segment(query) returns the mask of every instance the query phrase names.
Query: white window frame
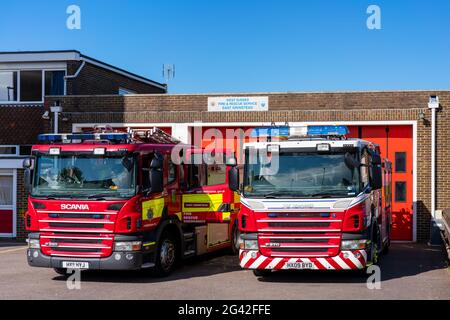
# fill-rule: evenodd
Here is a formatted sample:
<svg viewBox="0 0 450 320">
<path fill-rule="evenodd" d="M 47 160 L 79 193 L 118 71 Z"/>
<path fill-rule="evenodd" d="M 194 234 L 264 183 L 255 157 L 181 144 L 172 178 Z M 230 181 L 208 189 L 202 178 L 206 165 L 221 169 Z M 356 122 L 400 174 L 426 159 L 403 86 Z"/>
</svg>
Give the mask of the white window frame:
<svg viewBox="0 0 450 320">
<path fill-rule="evenodd" d="M 18 145 L 0 145 L 0 149 L 2 147 L 15 147 L 16 149 L 16 153 L 12 154 L 4 154 L 0 153 L 0 157 L 10 157 L 19 156 L 20 154 L 20 146 Z"/>
<path fill-rule="evenodd" d="M 1 101 L 0 99 L 0 105 L 3 104 L 18 104 L 19 102 L 20 97 L 19 93 L 20 81 L 20 71 L 16 69 L 2 69 L 0 72 L 17 72 L 17 84 L 16 82 L 17 90 L 17 100 L 15 101 Z"/>
<path fill-rule="evenodd" d="M 67 68 L 29 68 L 25 69 L 0 69 L 0 72 L 17 72 L 17 101 L 0 101 L 0 105 L 13 105 L 34 104 L 43 104 L 45 99 L 45 71 L 64 71 L 66 78 L 67 74 Z M 42 85 L 41 96 L 41 101 L 21 101 L 21 71 L 41 71 L 41 81 Z M 64 77 L 64 96 L 67 92 L 67 82 Z"/>
<path fill-rule="evenodd" d="M 12 233 L 0 233 L 0 238 L 9 237 L 15 238 L 17 235 L 17 169 L 10 169 L 10 172 L 4 172 L 0 171 L 0 176 L 12 176 L 13 180 L 12 193 L 12 204 L 10 205 L 0 205 L 0 210 L 11 210 L 13 214 L 12 215 Z"/>
</svg>

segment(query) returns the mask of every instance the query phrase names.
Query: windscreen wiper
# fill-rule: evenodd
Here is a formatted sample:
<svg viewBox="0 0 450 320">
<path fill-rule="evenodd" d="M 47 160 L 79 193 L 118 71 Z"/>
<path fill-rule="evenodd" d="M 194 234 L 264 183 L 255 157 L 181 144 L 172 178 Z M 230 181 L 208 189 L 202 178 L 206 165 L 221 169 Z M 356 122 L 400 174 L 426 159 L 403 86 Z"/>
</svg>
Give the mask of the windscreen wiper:
<svg viewBox="0 0 450 320">
<path fill-rule="evenodd" d="M 282 191 L 278 190 L 279 191 L 275 191 L 267 193 L 263 195 L 264 198 L 268 198 L 268 199 L 272 198 L 274 199 L 281 196 L 285 197 L 289 197 L 289 195 L 284 192 L 286 191 Z"/>
<path fill-rule="evenodd" d="M 311 197 L 316 197 L 327 198 L 338 197 L 345 196 L 342 194 L 335 194 L 335 192 L 342 192 L 342 190 L 340 189 L 332 189 L 334 190 L 329 190 L 316 193 L 312 194 Z"/>
<path fill-rule="evenodd" d="M 54 194 L 45 195 L 44 197 L 47 199 L 62 199 L 67 198 L 72 199 L 75 197 L 72 195 L 66 195 L 54 193 Z"/>
<path fill-rule="evenodd" d="M 104 193 L 102 195 L 101 193 L 99 194 L 90 195 L 86 198 L 90 199 L 94 199 L 94 198 L 98 200 L 105 200 L 105 197 L 110 197 L 113 195 Z"/>
</svg>

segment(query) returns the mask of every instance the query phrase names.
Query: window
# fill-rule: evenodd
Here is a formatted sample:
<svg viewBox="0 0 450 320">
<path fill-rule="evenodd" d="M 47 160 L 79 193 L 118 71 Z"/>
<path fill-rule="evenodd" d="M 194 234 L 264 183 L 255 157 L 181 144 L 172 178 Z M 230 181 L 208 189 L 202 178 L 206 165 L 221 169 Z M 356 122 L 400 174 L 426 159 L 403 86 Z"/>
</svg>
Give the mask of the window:
<svg viewBox="0 0 450 320">
<path fill-rule="evenodd" d="M 43 97 L 42 96 L 42 70 L 36 71 L 20 71 L 20 101 L 27 102 L 35 102 L 42 101 Z"/>
<path fill-rule="evenodd" d="M 395 201 L 398 202 L 406 202 L 406 182 L 402 181 L 400 182 L 396 182 L 395 185 Z"/>
<path fill-rule="evenodd" d="M 16 71 L 0 71 L 0 103 L 6 104 L 11 103 L 31 102 L 36 103 L 42 103 L 44 99 L 42 95 L 52 96 L 65 94 L 65 80 L 66 70 L 18 70 Z"/>
<path fill-rule="evenodd" d="M 174 163 L 170 160 L 169 161 L 168 168 L 169 172 L 168 173 L 168 184 L 175 182 L 176 178 L 176 167 Z"/>
<path fill-rule="evenodd" d="M 4 145 L 0 145 L 0 157 L 4 156 L 17 155 L 18 153 L 18 147 L 16 146 Z"/>
<path fill-rule="evenodd" d="M 395 155 L 395 172 L 400 173 L 405 173 L 406 171 L 406 152 L 396 152 Z"/>
<path fill-rule="evenodd" d="M 10 176 L 0 175 L 0 205 L 12 205 L 13 199 L 13 176 Z"/>
<path fill-rule="evenodd" d="M 13 71 L 3 71 L 1 72 L 0 73 L 0 102 L 6 102 L 10 101 L 13 102 L 17 101 L 17 72 Z"/>
<path fill-rule="evenodd" d="M 51 96 L 64 95 L 64 87 L 65 81 L 64 79 L 65 75 L 65 71 L 45 71 L 45 95 L 47 96 Z"/>
<path fill-rule="evenodd" d="M 216 165 L 208 165 L 206 166 L 207 176 L 207 185 L 209 186 L 213 185 L 224 184 L 226 181 L 226 165 L 222 164 L 223 165 L 219 165 L 215 164 Z"/>
<path fill-rule="evenodd" d="M 135 91 L 124 88 L 119 88 L 118 94 L 121 95 L 136 94 L 136 92 Z"/>
<path fill-rule="evenodd" d="M 370 181 L 369 178 L 369 155 L 367 150 L 365 149 L 362 154 L 361 157 L 361 166 L 360 170 L 361 178 L 361 183 L 362 185 L 361 190 L 363 190 L 368 186 Z"/>
</svg>

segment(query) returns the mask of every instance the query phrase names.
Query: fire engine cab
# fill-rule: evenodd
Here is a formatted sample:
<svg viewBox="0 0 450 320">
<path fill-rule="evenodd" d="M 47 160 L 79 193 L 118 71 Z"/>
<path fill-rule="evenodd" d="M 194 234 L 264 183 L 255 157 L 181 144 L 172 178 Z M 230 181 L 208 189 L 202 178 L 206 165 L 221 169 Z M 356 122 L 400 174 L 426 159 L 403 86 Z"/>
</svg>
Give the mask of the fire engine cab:
<svg viewBox="0 0 450 320">
<path fill-rule="evenodd" d="M 244 145 L 243 183 L 239 185 L 239 173 L 235 167 L 230 173 L 230 188 L 240 190 L 241 206 L 238 219 L 240 231 L 240 264 L 242 268 L 254 270 L 256 276 L 267 276 L 273 270 L 296 269 L 362 269 L 377 262 L 382 251 L 386 251 L 390 244 L 391 210 L 391 163 L 386 159 L 381 159 L 379 147 L 373 143 L 359 139 L 347 139 L 348 128 L 344 126 L 332 126 L 276 127 L 255 128 L 251 135 L 253 140 Z"/>
<path fill-rule="evenodd" d="M 38 137 L 43 144 L 32 146 L 32 157 L 24 161 L 26 185 L 29 189 L 28 210 L 25 215 L 25 224 L 29 234 L 28 264 L 32 266 L 54 268 L 58 273 L 66 274 L 67 269 L 102 269 L 117 270 L 148 269 L 159 275 L 168 275 L 181 259 L 228 247 L 237 252 L 238 248 L 237 226 L 235 222 L 239 205 L 239 197 L 228 188 L 228 172 L 233 166 L 234 155 L 225 150 L 212 156 L 204 157 L 203 150 L 181 144 L 174 138 L 157 129 L 123 133 L 99 131 L 88 133 L 58 134 L 45 134 Z"/>
</svg>

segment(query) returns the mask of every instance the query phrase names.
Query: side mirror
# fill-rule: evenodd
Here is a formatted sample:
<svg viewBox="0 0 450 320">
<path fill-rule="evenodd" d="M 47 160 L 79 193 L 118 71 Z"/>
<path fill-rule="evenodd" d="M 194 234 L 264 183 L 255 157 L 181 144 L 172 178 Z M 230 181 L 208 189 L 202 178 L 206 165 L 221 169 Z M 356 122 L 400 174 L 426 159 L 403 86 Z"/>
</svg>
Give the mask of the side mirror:
<svg viewBox="0 0 450 320">
<path fill-rule="evenodd" d="M 27 158 L 23 160 L 24 176 L 24 185 L 25 189 L 28 193 L 31 192 L 32 179 L 32 175 L 31 172 L 34 166 L 34 162 L 32 158 Z"/>
<path fill-rule="evenodd" d="M 150 179 L 151 192 L 154 193 L 158 193 L 163 191 L 163 158 L 160 154 L 155 154 L 155 156 L 152 160 L 150 166 L 149 181 Z"/>
<path fill-rule="evenodd" d="M 233 191 L 235 191 L 239 190 L 239 172 L 235 165 L 228 172 L 228 181 L 229 189 Z"/>
<path fill-rule="evenodd" d="M 371 155 L 372 160 L 372 164 L 376 166 L 378 166 L 382 164 L 381 156 L 379 154 L 373 153 Z"/>
<path fill-rule="evenodd" d="M 27 158 L 23 160 L 23 168 L 26 169 L 32 169 L 33 164 L 33 160 L 31 158 Z"/>
<path fill-rule="evenodd" d="M 373 190 L 377 190 L 382 188 L 382 169 L 381 165 L 375 165 L 373 164 L 370 168 L 370 184 Z"/>
</svg>

